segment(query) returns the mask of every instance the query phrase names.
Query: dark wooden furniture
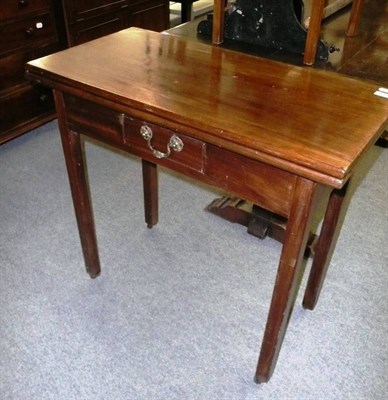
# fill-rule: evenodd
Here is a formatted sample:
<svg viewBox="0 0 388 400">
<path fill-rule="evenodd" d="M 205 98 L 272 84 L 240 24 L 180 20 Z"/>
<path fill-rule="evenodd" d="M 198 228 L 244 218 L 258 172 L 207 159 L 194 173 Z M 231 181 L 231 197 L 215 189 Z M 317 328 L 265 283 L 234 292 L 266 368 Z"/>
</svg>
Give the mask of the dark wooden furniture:
<svg viewBox="0 0 388 400">
<path fill-rule="evenodd" d="M 246 43 L 256 43 L 260 45 L 279 48 L 287 51 L 304 53 L 303 60 L 304 64 L 311 65 L 315 62 L 318 53 L 320 59 L 327 59 L 328 51 L 325 44 L 320 41 L 321 23 L 324 13 L 325 0 L 312 0 L 311 14 L 309 26 L 307 33 L 296 20 L 293 9 L 293 0 L 265 0 L 260 4 L 263 10 L 267 9 L 260 18 L 255 21 L 256 27 L 247 27 L 248 35 L 250 38 Z M 212 21 L 212 42 L 215 44 L 221 44 L 224 39 L 224 30 L 225 0 L 215 0 L 214 5 L 214 13 Z M 347 33 L 348 37 L 356 34 L 361 15 L 362 8 L 364 0 L 354 0 Z M 239 23 L 238 37 L 243 36 L 244 32 Z M 247 16 L 247 22 L 243 20 L 242 26 L 246 23 L 253 23 Z M 268 19 L 271 22 L 266 25 Z M 253 4 L 248 1 L 247 4 Z M 241 37 L 239 40 L 244 41 Z M 285 24 L 285 28 L 281 25 Z"/>
<path fill-rule="evenodd" d="M 312 218 L 317 205 L 329 194 L 327 208 L 303 302 L 304 308 L 313 309 L 317 302 L 339 229 L 337 223 L 347 185 L 359 160 L 380 135 L 388 119 L 388 101 L 373 94 L 379 86 L 330 73 L 283 64 L 169 35 L 131 28 L 32 62 L 27 63 L 27 77 L 53 87 L 62 141 L 87 271 L 92 278 L 100 275 L 100 265 L 94 224 L 81 144 L 81 135 L 89 136 L 142 158 L 145 217 L 148 228 L 158 223 L 157 165 L 161 165 L 200 181 L 214 185 L 284 217 L 287 223 L 278 270 L 255 378 L 257 382 L 268 382 L 274 369 L 296 298 L 302 270 L 301 266 Z"/>
<path fill-rule="evenodd" d="M 219 44 L 223 42 L 224 38 L 229 41 L 233 41 L 243 44 L 247 44 L 302 55 L 305 49 L 307 34 L 306 30 L 301 23 L 303 5 L 301 0 L 237 0 L 225 13 L 225 0 L 215 0 L 213 15 L 209 15 L 207 20 L 201 21 L 198 25 L 198 34 L 211 37 L 214 44 Z M 315 45 L 316 49 L 317 60 L 327 60 L 329 55 L 329 46 L 317 37 Z"/>
<path fill-rule="evenodd" d="M 51 92 L 43 86 L 26 81 L 24 77 L 24 64 L 30 60 L 57 51 L 61 48 L 53 6 L 52 0 L 39 0 L 35 1 L 23 0 L 2 0 L 0 10 L 0 144 L 17 136 L 37 126 L 46 122 L 54 117 L 54 104 Z"/>
<path fill-rule="evenodd" d="M 55 117 L 54 103 L 51 92 L 40 85 L 27 82 L 24 77 L 24 64 L 28 61 L 70 46 L 76 45 L 131 26 L 136 26 L 158 31 L 166 30 L 169 25 L 169 4 L 168 0 L 26 0 L 2 0 L 0 8 L 0 144 L 5 142 L 38 126 Z"/>
</svg>

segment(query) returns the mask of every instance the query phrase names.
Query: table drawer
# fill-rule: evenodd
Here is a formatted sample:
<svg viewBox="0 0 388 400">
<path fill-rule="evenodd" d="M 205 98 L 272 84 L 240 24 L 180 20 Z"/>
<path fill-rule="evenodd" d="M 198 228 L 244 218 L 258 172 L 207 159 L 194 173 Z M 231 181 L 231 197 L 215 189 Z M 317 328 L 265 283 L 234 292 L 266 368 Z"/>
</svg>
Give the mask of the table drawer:
<svg viewBox="0 0 388 400">
<path fill-rule="evenodd" d="M 0 55 L 10 52 L 23 49 L 30 49 L 34 46 L 40 45 L 44 43 L 53 43 L 56 39 L 56 33 L 51 14 L 43 14 L 41 15 L 28 18 L 14 22 L 0 25 Z"/>
<path fill-rule="evenodd" d="M 203 173 L 205 164 L 205 143 L 169 129 L 131 117 L 122 113 L 89 101 L 65 94 L 64 98 L 67 112 L 67 118 L 70 128 L 82 134 L 94 137 L 114 146 L 123 147 L 131 153 L 139 157 L 175 170 L 190 170 Z M 152 138 L 148 141 L 142 136 L 141 131 L 144 126 L 152 132 Z M 172 137 L 174 143 L 169 143 Z M 171 149 L 168 150 L 168 143 Z M 173 146 L 178 143 L 178 147 Z M 154 150 L 150 149 L 150 145 Z M 170 153 L 166 156 L 166 152 Z"/>
<path fill-rule="evenodd" d="M 89 101 L 70 95 L 64 94 L 64 98 L 67 114 L 67 118 L 70 129 L 83 134 L 94 137 L 114 146 L 117 145 L 121 146 L 123 143 L 122 135 L 123 127 L 123 114 Z"/>
<path fill-rule="evenodd" d="M 124 119 L 124 143 L 129 146 L 131 152 L 142 158 L 177 170 L 181 167 L 186 168 L 200 172 L 204 172 L 205 151 L 206 147 L 205 143 L 169 129 L 150 123 L 126 116 Z"/>
</svg>

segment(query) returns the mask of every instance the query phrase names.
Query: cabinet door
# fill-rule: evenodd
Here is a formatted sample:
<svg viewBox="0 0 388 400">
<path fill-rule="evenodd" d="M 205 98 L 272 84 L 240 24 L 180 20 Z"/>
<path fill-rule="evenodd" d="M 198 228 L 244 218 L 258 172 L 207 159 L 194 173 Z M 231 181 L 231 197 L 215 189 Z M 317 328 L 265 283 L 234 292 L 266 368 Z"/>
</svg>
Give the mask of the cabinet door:
<svg viewBox="0 0 388 400">
<path fill-rule="evenodd" d="M 142 3 L 131 9 L 129 20 L 129 25 L 132 26 L 151 30 L 159 32 L 169 28 L 169 3 L 166 1 L 163 2 L 159 1 L 150 1 Z"/>
<path fill-rule="evenodd" d="M 100 15 L 103 13 L 114 11 L 123 8 L 127 7 L 127 0 L 62 0 L 66 17 L 68 23 L 74 23 L 89 18 Z"/>
</svg>

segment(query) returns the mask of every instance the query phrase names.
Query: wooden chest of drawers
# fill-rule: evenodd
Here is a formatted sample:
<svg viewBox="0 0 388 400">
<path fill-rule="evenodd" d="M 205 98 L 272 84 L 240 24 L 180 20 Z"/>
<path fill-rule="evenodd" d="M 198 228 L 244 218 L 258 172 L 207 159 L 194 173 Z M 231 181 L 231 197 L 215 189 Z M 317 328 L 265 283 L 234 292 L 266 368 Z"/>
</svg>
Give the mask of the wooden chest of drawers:
<svg viewBox="0 0 388 400">
<path fill-rule="evenodd" d="M 165 0 L 1 0 L 0 11 L 0 144 L 5 142 L 42 124 L 55 117 L 54 105 L 51 90 L 26 81 L 24 77 L 24 65 L 29 61 L 57 51 L 64 48 L 80 44 L 131 26 L 135 26 L 157 31 L 168 29 L 169 19 L 169 2 Z"/>
<path fill-rule="evenodd" d="M 54 106 L 51 91 L 37 84 L 32 84 L 24 79 L 24 64 L 30 60 L 57 51 L 61 47 L 58 36 L 52 0 L 2 0 L 0 15 L 0 144 L 53 118 L 54 114 Z"/>
</svg>

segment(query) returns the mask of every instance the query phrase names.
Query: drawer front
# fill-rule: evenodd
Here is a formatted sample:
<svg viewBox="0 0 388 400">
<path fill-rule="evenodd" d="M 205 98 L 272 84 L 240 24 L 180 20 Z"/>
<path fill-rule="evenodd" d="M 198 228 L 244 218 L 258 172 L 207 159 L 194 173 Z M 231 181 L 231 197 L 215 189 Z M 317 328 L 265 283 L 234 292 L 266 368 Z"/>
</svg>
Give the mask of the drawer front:
<svg viewBox="0 0 388 400">
<path fill-rule="evenodd" d="M 37 85 L 32 86 L 28 84 L 22 89 L 20 91 L 9 96 L 0 97 L 0 133 L 4 132 L 20 125 L 28 123 L 42 115 L 45 114 L 54 112 L 54 103 L 51 91 L 50 89 Z"/>
<path fill-rule="evenodd" d="M 66 0 L 65 3 L 65 11 L 68 22 L 72 23 L 100 15 L 107 12 L 114 11 L 127 6 L 127 0 L 109 0 L 111 1 L 103 0 Z"/>
<path fill-rule="evenodd" d="M 64 94 L 64 98 L 67 114 L 67 118 L 70 128 L 76 132 L 97 138 L 109 144 L 122 146 L 123 142 L 123 117 L 121 113 L 115 111 L 92 102 L 75 97 L 70 95 Z"/>
<path fill-rule="evenodd" d="M 35 47 L 31 49 L 22 52 L 12 53 L 4 57 L 0 57 L 0 95 L 5 93 L 3 92 L 15 90 L 15 86 L 27 83 L 24 74 L 24 65 L 29 61 L 43 56 L 59 50 L 57 44 L 52 44 L 47 46 L 42 46 L 38 48 Z"/>
<path fill-rule="evenodd" d="M 207 160 L 206 173 L 212 184 L 224 189 L 227 193 L 232 193 L 242 198 L 284 217 L 288 217 L 291 205 L 296 180 L 296 176 L 292 174 L 256 160 L 250 159 L 246 157 L 215 146 L 209 145 L 207 149 Z"/>
<path fill-rule="evenodd" d="M 22 17 L 27 14 L 31 13 L 44 11 L 50 9 L 50 0 L 1 0 L 0 15 L 0 22 L 10 18 L 14 19 Z"/>
<path fill-rule="evenodd" d="M 13 51 L 24 49 L 30 49 L 34 46 L 41 45 L 45 43 L 51 43 L 56 41 L 56 33 L 51 14 L 43 14 L 36 16 L 27 18 L 20 21 L 16 21 L 11 23 L 7 23 L 0 25 L 0 54 L 6 54 Z"/>
<path fill-rule="evenodd" d="M 204 170 L 206 145 L 200 141 L 187 136 L 153 124 L 129 117 L 125 117 L 124 122 L 124 143 L 129 146 L 131 153 L 148 160 L 179 171 L 182 168 L 197 171 L 202 173 Z"/>
<path fill-rule="evenodd" d="M 129 25 L 125 14 L 121 12 L 117 12 L 115 13 L 110 13 L 100 17 L 93 18 L 73 24 L 69 28 L 69 45 L 73 46 L 90 41 L 109 34 L 116 32 L 125 28 Z"/>
<path fill-rule="evenodd" d="M 168 3 L 164 2 L 157 1 L 155 2 L 149 2 L 138 5 L 132 9 L 131 9 L 129 25 L 159 32 L 168 29 L 169 25 L 169 10 Z"/>
</svg>

